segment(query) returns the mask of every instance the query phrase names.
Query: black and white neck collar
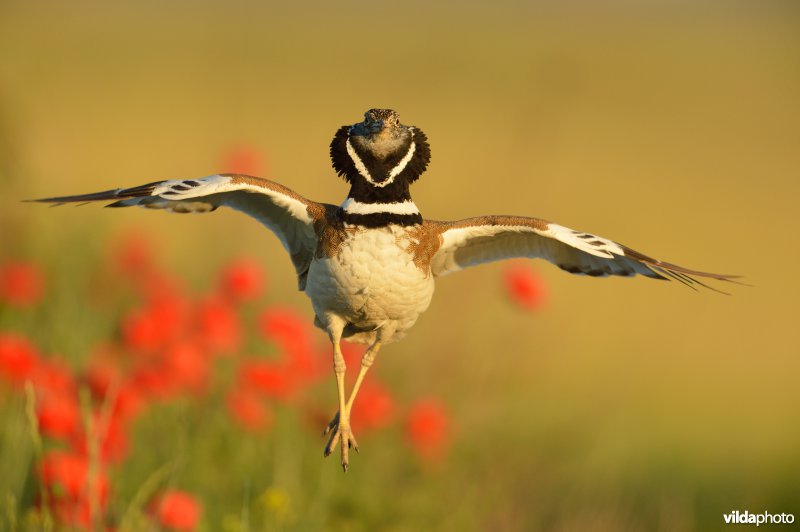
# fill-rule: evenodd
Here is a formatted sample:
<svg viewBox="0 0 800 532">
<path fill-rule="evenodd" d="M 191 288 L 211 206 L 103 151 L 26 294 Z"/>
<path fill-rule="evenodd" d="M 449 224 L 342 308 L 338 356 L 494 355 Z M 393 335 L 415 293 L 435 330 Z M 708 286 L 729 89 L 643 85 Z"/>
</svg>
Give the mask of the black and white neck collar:
<svg viewBox="0 0 800 532">
<path fill-rule="evenodd" d="M 423 220 L 418 208 L 410 198 L 404 201 L 387 203 L 379 202 L 373 202 L 367 203 L 359 201 L 352 197 L 348 197 L 339 208 L 339 216 L 342 222 L 349 224 L 370 228 L 382 227 L 394 224 L 394 225 L 409 226 L 421 224 Z"/>
<path fill-rule="evenodd" d="M 338 218 L 345 223 L 368 227 L 379 227 L 395 224 L 405 226 L 422 224 L 422 216 L 410 197 L 409 187 L 426 170 L 430 157 L 430 148 L 425 134 L 415 127 L 400 124 L 395 112 L 391 110 L 371 110 L 365 116 L 365 122 L 339 128 L 330 146 L 331 161 L 338 175 L 343 176 L 351 187 L 347 198 L 338 210 Z"/>
<path fill-rule="evenodd" d="M 347 197 L 340 207 L 344 213 L 349 214 L 366 215 L 370 214 L 383 213 L 401 215 L 420 215 L 419 211 L 415 203 L 410 199 L 401 202 L 385 203 L 363 203 L 351 197 Z"/>
</svg>

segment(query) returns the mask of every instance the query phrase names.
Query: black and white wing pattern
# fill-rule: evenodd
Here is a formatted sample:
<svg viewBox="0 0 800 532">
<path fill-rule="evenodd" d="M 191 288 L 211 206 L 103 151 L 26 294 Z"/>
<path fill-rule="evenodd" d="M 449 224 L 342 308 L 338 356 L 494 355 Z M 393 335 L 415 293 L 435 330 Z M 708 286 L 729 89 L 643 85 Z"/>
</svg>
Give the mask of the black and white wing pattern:
<svg viewBox="0 0 800 532">
<path fill-rule="evenodd" d="M 224 205 L 253 217 L 275 233 L 290 256 L 298 274 L 300 289 L 303 289 L 308 268 L 316 250 L 317 240 L 316 227 L 336 210 L 336 206 L 310 201 L 282 185 L 265 179 L 239 174 L 220 174 L 196 179 L 172 180 L 159 181 L 135 187 L 111 190 L 89 194 L 38 199 L 32 201 L 56 204 L 112 201 L 107 207 L 141 206 L 181 213 L 210 212 Z"/>
<path fill-rule="evenodd" d="M 431 272 L 434 276 L 443 276 L 471 266 L 511 258 L 542 258 L 571 273 L 593 276 L 632 276 L 637 274 L 656 279 L 673 279 L 692 287 L 699 285 L 715 290 L 694 277 L 710 278 L 722 281 L 733 281 L 737 276 L 701 272 L 657 260 L 608 239 L 572 229 L 540 219 L 514 216 L 484 216 L 452 222 L 425 221 L 424 236 L 420 241 L 420 250 L 429 256 Z"/>
</svg>

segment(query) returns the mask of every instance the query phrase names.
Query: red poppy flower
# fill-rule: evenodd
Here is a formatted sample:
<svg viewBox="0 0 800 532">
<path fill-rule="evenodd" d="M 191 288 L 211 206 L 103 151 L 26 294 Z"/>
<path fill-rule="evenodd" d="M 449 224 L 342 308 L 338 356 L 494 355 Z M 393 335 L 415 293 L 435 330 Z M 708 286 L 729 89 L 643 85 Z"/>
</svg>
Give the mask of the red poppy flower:
<svg viewBox="0 0 800 532">
<path fill-rule="evenodd" d="M 230 146 L 223 154 L 220 167 L 226 172 L 243 174 L 257 176 L 262 175 L 266 175 L 266 168 L 265 159 L 257 149 L 244 143 Z"/>
<path fill-rule="evenodd" d="M 259 392 L 269 397 L 280 399 L 288 399 L 294 390 L 294 383 L 291 374 L 285 366 L 274 362 L 257 360 L 249 360 L 241 363 L 239 370 L 239 380 L 240 384 Z"/>
<path fill-rule="evenodd" d="M 505 288 L 510 298 L 518 305 L 527 310 L 537 310 L 546 302 L 547 296 L 547 291 L 546 286 L 541 278 L 533 269 L 526 265 L 520 263 L 510 265 L 505 269 L 504 276 Z"/>
<path fill-rule="evenodd" d="M 210 361 L 206 353 L 196 345 L 188 341 L 184 341 L 173 345 L 164 351 L 164 358 L 169 371 L 170 377 L 174 383 L 187 390 L 200 393 L 206 386 L 210 369 Z"/>
<path fill-rule="evenodd" d="M 226 404 L 229 411 L 235 420 L 244 428 L 253 431 L 260 431 L 270 426 L 273 420 L 273 415 L 271 411 L 264 402 L 262 398 L 252 391 L 246 388 L 238 388 L 230 391 L 227 396 Z"/>
<path fill-rule="evenodd" d="M 110 388 L 119 386 L 122 380 L 121 371 L 119 365 L 109 356 L 102 354 L 99 356 L 93 356 L 86 369 L 84 376 L 85 381 L 94 397 L 100 400 L 104 400 Z"/>
<path fill-rule="evenodd" d="M 104 463 L 120 463 L 129 455 L 129 448 L 128 429 L 122 419 L 113 416 L 108 419 L 108 423 L 104 426 L 96 421 L 98 427 L 102 430 L 100 450 L 101 458 Z"/>
<path fill-rule="evenodd" d="M 166 528 L 175 530 L 188 531 L 193 530 L 197 527 L 202 511 L 202 507 L 195 497 L 188 493 L 177 490 L 170 490 L 161 495 L 154 507 L 157 520 L 160 525 Z"/>
<path fill-rule="evenodd" d="M 50 501 L 50 509 L 54 515 L 55 519 L 59 524 L 68 526 L 77 530 L 91 530 L 91 506 L 88 498 L 82 498 L 77 500 L 65 499 L 57 499 Z"/>
<path fill-rule="evenodd" d="M 44 293 L 44 276 L 39 267 L 31 262 L 15 261 L 0 266 L 0 300 L 12 305 L 20 307 L 32 306 L 40 301 Z"/>
<path fill-rule="evenodd" d="M 84 456 L 63 451 L 52 451 L 43 456 L 41 471 L 43 482 L 48 488 L 56 499 L 67 498 L 74 500 L 80 500 L 88 497 L 90 487 L 87 483 L 89 471 L 89 460 Z M 98 501 L 103 505 L 107 499 L 109 484 L 106 475 L 100 471 L 96 480 L 97 494 Z"/>
<path fill-rule="evenodd" d="M 81 413 L 76 395 L 72 393 L 60 393 L 58 394 L 45 394 L 39 402 L 37 412 L 39 428 L 44 435 L 55 438 L 69 438 L 78 432 L 81 427 Z"/>
<path fill-rule="evenodd" d="M 288 369 L 299 383 L 304 382 L 308 383 L 323 374 L 327 376 L 330 366 L 331 357 L 323 361 L 318 358 L 318 353 L 313 347 L 310 336 L 305 336 L 288 342 L 284 341 L 278 342 L 280 347 L 286 358 Z"/>
<path fill-rule="evenodd" d="M 125 370 L 130 364 L 120 358 L 121 353 L 115 352 L 114 346 L 102 345 L 95 349 L 84 375 L 84 379 L 97 403 L 102 404 L 107 401 L 113 402 L 112 411 L 113 417 L 122 421 L 129 421 L 139 414 L 145 404 L 145 398 L 143 392 L 139 390 Z M 134 366 L 150 363 L 150 359 L 143 361 L 136 358 Z"/>
<path fill-rule="evenodd" d="M 100 458 L 104 464 L 111 463 L 119 463 L 127 457 L 129 450 L 127 428 L 122 418 L 112 415 L 108 417 L 102 416 L 98 410 L 92 413 L 94 435 L 90 436 L 96 438 L 99 444 Z M 82 431 L 72 439 L 72 448 L 78 453 L 84 456 L 88 455 L 89 449 L 86 431 Z"/>
<path fill-rule="evenodd" d="M 374 379 L 365 381 L 353 406 L 351 421 L 355 433 L 361 433 L 366 429 L 379 429 L 389 425 L 393 421 L 395 410 L 395 403 L 389 391 Z"/>
<path fill-rule="evenodd" d="M 258 319 L 259 330 L 265 339 L 272 340 L 282 340 L 290 342 L 307 336 L 310 329 L 307 319 L 301 314 L 294 309 L 288 308 L 273 307 L 263 312 Z"/>
<path fill-rule="evenodd" d="M 255 260 L 246 258 L 241 258 L 231 262 L 222 271 L 220 277 L 220 282 L 222 291 L 226 296 L 235 301 L 246 301 L 254 299 L 262 294 L 264 287 L 264 277 L 263 270 Z"/>
<path fill-rule="evenodd" d="M 42 464 L 42 475 L 45 485 L 56 491 L 72 498 L 78 498 L 83 494 L 86 488 L 85 484 L 88 467 L 88 462 L 85 457 L 68 453 L 63 451 L 53 451 L 44 456 Z"/>
<path fill-rule="evenodd" d="M 242 333 L 242 327 L 235 309 L 226 301 L 215 297 L 199 303 L 196 317 L 199 337 L 202 344 L 213 351 L 231 353 L 236 351 L 241 343 Z"/>
<path fill-rule="evenodd" d="M 263 312 L 258 320 L 259 331 L 265 339 L 277 343 L 288 363 L 290 371 L 301 380 L 307 380 L 319 375 L 321 368 L 314 349 L 312 339 L 312 330 L 305 317 L 292 309 L 282 308 L 272 308 Z"/>
<path fill-rule="evenodd" d="M 449 418 L 445 409 L 438 401 L 428 399 L 416 402 L 410 409 L 406 423 L 406 434 L 409 442 L 421 457 L 428 459 L 440 457 L 448 442 L 449 436 Z"/>
<path fill-rule="evenodd" d="M 179 385 L 173 379 L 165 364 L 161 361 L 143 363 L 134 369 L 129 378 L 129 385 L 146 399 L 151 400 L 165 400 L 174 397 L 179 391 Z"/>
<path fill-rule="evenodd" d="M 103 463 L 112 463 L 119 464 L 128 457 L 130 451 L 128 433 L 127 427 L 117 418 L 112 417 L 103 429 L 100 445 L 100 457 Z"/>
<path fill-rule="evenodd" d="M 43 483 L 47 488 L 51 507 L 60 523 L 87 528 L 90 524 L 90 501 L 95 500 L 99 505 L 98 511 L 102 512 L 106 505 L 109 491 L 109 483 L 105 474 L 100 470 L 93 482 L 89 482 L 89 463 L 85 457 L 77 454 L 60 451 L 55 451 L 47 453 L 43 458 L 40 471 Z"/>
<path fill-rule="evenodd" d="M 128 380 L 120 384 L 116 394 L 116 400 L 113 409 L 113 416 L 121 421 L 129 421 L 133 419 L 145 408 L 146 404 L 145 394 L 139 389 L 134 381 Z"/>
<path fill-rule="evenodd" d="M 37 391 L 41 396 L 45 396 L 49 394 L 61 395 L 76 394 L 77 390 L 76 382 L 70 368 L 65 365 L 62 361 L 56 358 L 50 358 L 41 360 L 33 373 L 32 378 L 33 383 Z"/>
<path fill-rule="evenodd" d="M 28 340 L 20 336 L 9 333 L 0 333 L 0 375 L 9 381 L 16 384 L 21 384 L 32 377 L 38 362 L 38 355 L 36 350 Z"/>
<path fill-rule="evenodd" d="M 160 329 L 159 325 L 152 315 L 145 309 L 135 309 L 127 314 L 123 319 L 122 324 L 122 331 L 123 341 L 126 346 L 132 349 L 152 350 L 157 348 L 161 340 L 159 333 Z"/>
<path fill-rule="evenodd" d="M 151 352 L 165 345 L 170 341 L 178 336 L 185 330 L 188 316 L 188 306 L 186 301 L 179 297 L 170 295 L 154 298 L 144 306 L 136 309 L 123 318 L 122 329 L 123 342 L 130 349 Z"/>
</svg>

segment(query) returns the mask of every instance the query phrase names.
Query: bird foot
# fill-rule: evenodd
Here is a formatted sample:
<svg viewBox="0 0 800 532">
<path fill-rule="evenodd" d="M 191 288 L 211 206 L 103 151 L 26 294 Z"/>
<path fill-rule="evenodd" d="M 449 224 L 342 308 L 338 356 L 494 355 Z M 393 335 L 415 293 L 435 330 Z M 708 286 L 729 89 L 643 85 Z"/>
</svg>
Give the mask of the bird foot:
<svg viewBox="0 0 800 532">
<path fill-rule="evenodd" d="M 350 427 L 349 420 L 340 424 L 340 415 L 337 413 L 323 432 L 323 436 L 331 434 L 324 451 L 325 458 L 330 455 L 339 443 L 341 446 L 341 461 L 344 472 L 347 472 L 349 465 L 349 449 L 353 448 L 358 454 L 359 450 L 358 445 Z"/>
</svg>

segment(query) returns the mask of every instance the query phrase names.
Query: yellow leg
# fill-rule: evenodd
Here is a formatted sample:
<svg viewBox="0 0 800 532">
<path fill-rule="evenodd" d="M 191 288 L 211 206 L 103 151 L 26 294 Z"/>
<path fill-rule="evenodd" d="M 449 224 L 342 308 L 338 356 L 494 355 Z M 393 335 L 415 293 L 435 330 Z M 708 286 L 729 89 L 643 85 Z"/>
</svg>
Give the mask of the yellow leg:
<svg viewBox="0 0 800 532">
<path fill-rule="evenodd" d="M 323 454 L 327 457 L 332 453 L 337 444 L 341 444 L 341 461 L 343 469 L 346 473 L 349 465 L 349 448 L 358 449 L 356 441 L 350 429 L 349 418 L 349 410 L 346 403 L 345 380 L 346 365 L 340 347 L 342 328 L 331 319 L 329 332 L 334 351 L 333 355 L 334 369 L 337 385 L 337 391 L 339 407 L 335 426 L 330 424 L 324 434 L 334 429 Z"/>
<path fill-rule="evenodd" d="M 349 418 L 353 403 L 360 388 L 363 380 L 367 372 L 373 363 L 381 344 L 380 340 L 376 340 L 368 349 L 362 358 L 361 365 L 352 391 L 346 405 L 346 411 Z"/>
<path fill-rule="evenodd" d="M 344 385 L 345 365 L 338 342 L 332 339 L 334 346 L 334 369 L 336 374 L 339 399 L 339 410 L 327 427 L 323 434 L 324 436 L 333 431 L 325 450 L 325 456 L 329 456 L 341 439 L 342 453 L 342 464 L 344 471 L 348 470 L 348 451 L 350 447 L 359 452 L 358 446 L 350 427 L 350 415 L 354 401 L 368 370 L 373 363 L 380 346 L 380 341 L 376 340 L 369 348 L 362 358 L 361 366 L 350 396 L 345 404 L 345 398 Z"/>
</svg>

